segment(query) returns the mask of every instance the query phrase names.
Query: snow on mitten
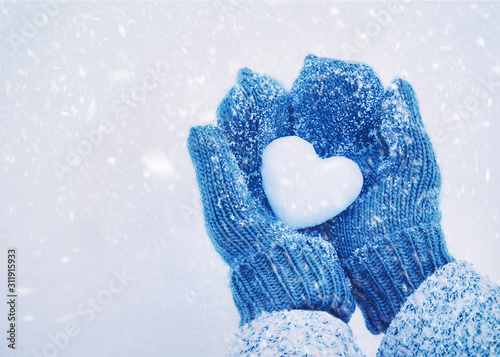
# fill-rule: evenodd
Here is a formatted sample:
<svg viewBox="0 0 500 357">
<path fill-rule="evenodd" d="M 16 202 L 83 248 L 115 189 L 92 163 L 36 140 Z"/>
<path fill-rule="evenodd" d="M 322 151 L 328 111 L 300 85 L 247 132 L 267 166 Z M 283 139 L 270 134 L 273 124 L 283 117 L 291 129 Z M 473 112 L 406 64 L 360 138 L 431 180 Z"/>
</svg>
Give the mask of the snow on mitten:
<svg viewBox="0 0 500 357">
<path fill-rule="evenodd" d="M 317 235 L 300 233 L 291 229 L 275 217 L 268 205 L 264 194 L 260 172 L 262 150 L 273 140 L 288 133 L 291 128 L 288 93 L 274 80 L 245 69 L 240 71 L 237 82 L 219 105 L 217 126 L 192 127 L 188 141 L 188 147 L 195 169 L 202 200 L 207 232 L 215 248 L 223 259 L 230 267 L 230 283 L 235 304 L 240 313 L 242 326 L 265 312 L 297 309 L 326 311 L 347 322 L 352 314 L 355 306 L 350 286 L 341 267 L 333 245 Z"/>
<path fill-rule="evenodd" d="M 291 95 L 296 134 L 312 144 L 320 157 L 345 156 L 357 163 L 363 173 L 364 185 L 356 201 L 340 214 L 324 224 L 307 230 L 319 232 L 333 242 L 343 266 L 352 283 L 354 296 L 364 316 L 368 329 L 375 334 L 385 331 L 406 300 L 424 280 L 440 267 L 454 260 L 448 253 L 440 223 L 439 199 L 441 179 L 433 148 L 424 128 L 414 91 L 408 82 L 397 78 L 385 89 L 370 67 L 362 64 L 308 56 L 300 75 L 293 86 Z"/>
</svg>

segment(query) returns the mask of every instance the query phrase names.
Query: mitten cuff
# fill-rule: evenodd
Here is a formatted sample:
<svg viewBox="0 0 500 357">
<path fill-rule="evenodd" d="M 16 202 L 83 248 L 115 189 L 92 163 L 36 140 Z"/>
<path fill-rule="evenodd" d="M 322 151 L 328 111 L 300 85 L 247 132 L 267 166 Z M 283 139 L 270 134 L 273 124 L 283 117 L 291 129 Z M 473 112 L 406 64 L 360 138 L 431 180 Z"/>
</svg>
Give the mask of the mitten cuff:
<svg viewBox="0 0 500 357">
<path fill-rule="evenodd" d="M 355 308 L 354 300 L 349 283 L 341 267 L 335 251 L 332 245 L 320 238 L 309 238 L 293 236 L 276 242 L 265 251 L 256 253 L 247 258 L 231 270 L 231 287 L 235 304 L 241 315 L 241 325 L 248 323 L 264 312 L 270 312 L 296 309 L 325 311 L 343 320 L 348 322 Z"/>
<path fill-rule="evenodd" d="M 353 255 L 344 263 L 344 267 L 353 285 L 353 293 L 364 316 L 367 327 L 374 334 L 385 332 L 390 323 L 406 301 L 407 297 L 413 293 L 425 279 L 434 273 L 437 269 L 454 260 L 448 252 L 440 225 L 436 223 L 425 223 L 373 239 L 369 244 L 355 251 Z"/>
</svg>

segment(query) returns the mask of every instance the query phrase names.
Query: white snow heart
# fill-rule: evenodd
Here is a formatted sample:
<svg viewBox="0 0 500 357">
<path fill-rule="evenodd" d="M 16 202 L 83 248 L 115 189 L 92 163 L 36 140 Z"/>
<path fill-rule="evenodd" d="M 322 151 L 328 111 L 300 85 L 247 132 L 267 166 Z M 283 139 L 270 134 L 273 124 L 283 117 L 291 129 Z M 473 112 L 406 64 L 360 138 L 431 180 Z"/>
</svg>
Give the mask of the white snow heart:
<svg viewBox="0 0 500 357">
<path fill-rule="evenodd" d="M 357 164 L 348 158 L 342 157 L 334 157 L 323 159 L 318 157 L 312 145 L 297 136 L 288 136 L 273 141 L 265 149 L 262 156 L 262 165 L 261 170 L 263 185 L 269 204 L 277 216 L 292 228 L 296 229 L 310 227 L 320 224 L 332 218 L 342 212 L 359 196 L 363 183 L 362 174 Z"/>
</svg>

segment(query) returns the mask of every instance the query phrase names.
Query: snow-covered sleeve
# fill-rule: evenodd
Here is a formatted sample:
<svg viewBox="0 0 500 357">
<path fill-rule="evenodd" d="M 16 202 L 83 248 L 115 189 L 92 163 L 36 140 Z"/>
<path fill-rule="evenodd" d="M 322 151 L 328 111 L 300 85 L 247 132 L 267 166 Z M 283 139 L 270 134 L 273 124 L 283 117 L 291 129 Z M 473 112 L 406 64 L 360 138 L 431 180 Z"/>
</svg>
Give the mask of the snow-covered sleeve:
<svg viewBox="0 0 500 357">
<path fill-rule="evenodd" d="M 265 313 L 241 327 L 237 333 L 231 349 L 230 357 L 257 356 L 265 357 L 286 356 L 323 356 L 327 357 L 334 356 L 364 356 L 355 343 L 353 335 L 349 326 L 341 320 L 325 312 L 319 311 L 291 310 L 269 313 Z"/>
<path fill-rule="evenodd" d="M 391 323 L 382 342 L 378 352 L 379 356 L 500 356 L 500 288 L 484 277 L 474 271 L 471 265 L 465 262 L 453 262 L 444 266 L 427 279 L 407 300 L 404 306 Z"/>
</svg>

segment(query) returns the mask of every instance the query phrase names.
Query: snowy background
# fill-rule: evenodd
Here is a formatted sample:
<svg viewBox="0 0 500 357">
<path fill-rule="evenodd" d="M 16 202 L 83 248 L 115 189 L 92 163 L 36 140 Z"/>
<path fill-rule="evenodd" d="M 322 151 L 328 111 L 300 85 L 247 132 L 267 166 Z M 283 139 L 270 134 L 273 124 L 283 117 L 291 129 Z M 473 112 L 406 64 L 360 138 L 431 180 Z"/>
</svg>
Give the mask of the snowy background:
<svg viewBox="0 0 500 357">
<path fill-rule="evenodd" d="M 0 267 L 6 267 L 7 247 L 18 247 L 18 339 L 15 353 L 7 349 L 2 336 L 1 356 L 222 356 L 227 352 L 239 319 L 227 286 L 227 269 L 213 249 L 206 234 L 191 162 L 185 147 L 190 126 L 212 122 L 218 104 L 235 81 L 237 72 L 242 66 L 271 75 L 290 88 L 307 54 L 361 61 L 373 67 L 386 85 L 395 77 L 403 76 L 415 87 L 425 124 L 433 141 L 443 174 L 443 223 L 449 249 L 456 258 L 472 261 L 478 270 L 500 283 L 500 188 L 500 3 L 455 2 L 353 3 L 342 2 L 121 2 L 0 3 Z M 357 312 L 351 324 L 366 355 L 374 356 L 381 336 L 370 336 Z M 1 331 L 7 329 L 5 302 L 0 307 Z M 1 273 L 0 291 L 5 297 L 6 273 Z"/>
</svg>

